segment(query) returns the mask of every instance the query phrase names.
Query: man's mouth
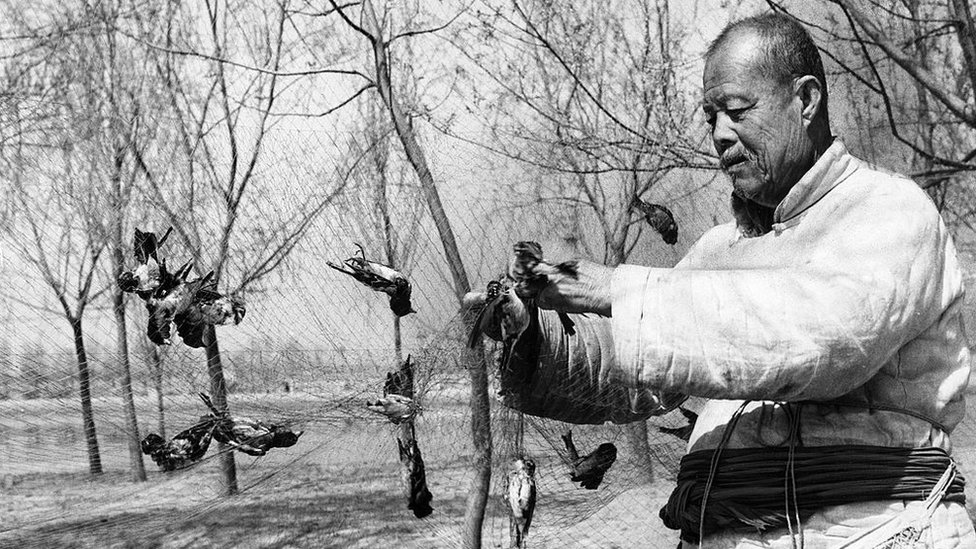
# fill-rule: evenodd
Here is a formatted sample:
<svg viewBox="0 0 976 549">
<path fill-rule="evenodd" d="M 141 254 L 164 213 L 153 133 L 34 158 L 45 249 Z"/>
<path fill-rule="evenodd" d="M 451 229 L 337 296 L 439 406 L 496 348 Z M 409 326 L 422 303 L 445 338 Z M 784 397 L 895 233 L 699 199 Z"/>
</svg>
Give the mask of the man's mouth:
<svg viewBox="0 0 976 549">
<path fill-rule="evenodd" d="M 748 158 L 740 156 L 726 159 L 722 159 L 720 163 L 722 169 L 727 170 L 746 161 Z"/>
</svg>

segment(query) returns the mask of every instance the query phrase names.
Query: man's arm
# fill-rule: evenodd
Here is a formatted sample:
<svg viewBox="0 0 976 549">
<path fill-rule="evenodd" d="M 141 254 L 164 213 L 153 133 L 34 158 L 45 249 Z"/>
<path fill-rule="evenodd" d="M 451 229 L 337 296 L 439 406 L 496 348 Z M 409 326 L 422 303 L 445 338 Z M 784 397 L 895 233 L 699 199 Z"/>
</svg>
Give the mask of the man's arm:
<svg viewBox="0 0 976 549">
<path fill-rule="evenodd" d="M 613 331 L 621 372 L 631 386 L 648 386 L 700 396 L 731 399 L 826 400 L 844 395 L 869 380 L 905 344 L 936 322 L 949 305 L 962 295 L 960 274 L 946 227 L 920 190 L 895 189 L 872 197 L 873 207 L 840 212 L 827 223 L 796 228 L 817 232 L 808 236 L 815 245 L 803 245 L 796 234 L 763 238 L 797 238 L 796 253 L 770 259 L 756 254 L 735 264 L 732 247 L 721 270 L 666 269 L 620 266 L 613 276 Z"/>
<path fill-rule="evenodd" d="M 528 414 L 578 424 L 627 423 L 666 413 L 685 399 L 681 394 L 661 395 L 651 389 L 626 387 L 620 384 L 614 374 L 616 360 L 609 319 L 592 316 L 571 315 L 576 324 L 576 335 L 566 335 L 554 311 L 540 311 L 535 314 L 529 327 L 516 344 L 510 368 L 500 373 L 502 401 L 505 405 Z"/>
</svg>

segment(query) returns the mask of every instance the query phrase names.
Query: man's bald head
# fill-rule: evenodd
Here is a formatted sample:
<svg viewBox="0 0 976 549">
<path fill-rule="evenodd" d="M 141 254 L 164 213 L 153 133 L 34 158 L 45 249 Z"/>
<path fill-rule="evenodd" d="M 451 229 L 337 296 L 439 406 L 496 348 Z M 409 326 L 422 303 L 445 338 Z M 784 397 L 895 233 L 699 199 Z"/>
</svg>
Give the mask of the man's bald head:
<svg viewBox="0 0 976 549">
<path fill-rule="evenodd" d="M 751 17 L 729 24 L 715 39 L 709 46 L 705 55 L 706 63 L 718 50 L 727 46 L 730 42 L 742 40 L 755 40 L 757 45 L 751 67 L 757 75 L 782 85 L 790 85 L 795 78 L 807 75 L 813 76 L 821 83 L 822 105 L 818 114 L 827 122 L 827 87 L 823 65 L 818 48 L 805 28 L 793 19 L 785 15 L 773 13 Z"/>
</svg>

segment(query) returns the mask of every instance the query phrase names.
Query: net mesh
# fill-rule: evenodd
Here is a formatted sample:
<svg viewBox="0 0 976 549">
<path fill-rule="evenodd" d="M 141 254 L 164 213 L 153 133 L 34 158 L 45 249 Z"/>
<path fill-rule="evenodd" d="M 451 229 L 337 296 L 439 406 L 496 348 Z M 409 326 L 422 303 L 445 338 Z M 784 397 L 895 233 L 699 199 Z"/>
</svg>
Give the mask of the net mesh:
<svg viewBox="0 0 976 549">
<path fill-rule="evenodd" d="M 0 102 L 0 222 L 0 543 L 4 547 L 372 547 L 380 542 L 420 548 L 461 546 L 474 473 L 465 323 L 442 243 L 442 233 L 377 95 L 356 95 L 361 61 L 331 18 L 290 39 L 285 64 L 329 65 L 347 72 L 329 79 L 314 74 L 285 86 L 269 125 L 259 115 L 272 89 L 260 55 L 249 67 L 222 65 L 234 103 L 227 113 L 208 94 L 219 63 L 173 51 L 212 51 L 193 15 L 172 3 L 160 17 L 177 27 L 169 36 L 141 11 L 158 9 L 137 2 L 118 13 L 119 27 L 167 50 L 122 38 L 110 70 L 104 22 L 83 26 L 81 12 L 60 12 L 49 6 L 20 14 L 17 2 L 2 4 L 19 37 L 10 74 L 42 65 L 68 84 L 45 94 L 28 92 L 32 81 Z M 703 231 L 729 219 L 727 185 L 712 170 L 672 169 L 656 158 L 634 158 L 635 140 L 589 102 L 539 112 L 538 107 L 582 97 L 557 60 L 512 55 L 485 72 L 484 49 L 443 56 L 443 40 L 456 46 L 479 36 L 500 49 L 522 51 L 518 14 L 485 9 L 439 36 L 397 41 L 394 84 L 418 134 L 471 284 L 477 290 L 503 270 L 515 240 L 538 240 L 551 258 L 581 256 L 600 261 L 671 267 Z M 520 415 L 498 403 L 497 345 L 488 341 L 484 360 L 489 376 L 492 473 L 483 533 L 485 546 L 505 546 L 510 535 L 504 480 L 515 458 L 528 455 L 537 465 L 538 501 L 528 547 L 665 547 L 677 544 L 677 533 L 663 528 L 657 512 L 668 496 L 686 442 L 668 432 L 688 425 L 678 410 L 634 426 L 576 425 Z M 298 443 L 255 458 L 214 444 L 197 464 L 166 473 L 141 454 L 147 480 L 135 480 L 131 442 L 153 431 L 167 440 L 208 413 L 197 394 L 214 390 L 206 353 L 180 342 L 157 348 L 146 338 L 147 310 L 136 297 L 127 297 L 123 353 L 110 298 L 115 284 L 112 243 L 124 242 L 123 267 L 133 267 L 129 238 L 135 228 L 161 232 L 171 225 L 178 229 L 161 250 L 172 268 L 192 259 L 195 277 L 219 267 L 218 290 L 243 295 L 248 310 L 241 324 L 216 328 L 230 413 L 303 431 Z M 636 8 L 622 3 L 554 20 L 570 59 L 623 117 L 642 88 L 660 91 L 666 81 L 596 77 L 639 73 L 611 40 L 636 37 L 626 15 L 661 16 L 646 2 Z M 666 96 L 680 117 L 651 124 L 670 124 L 680 151 L 706 142 L 690 90 L 698 88 L 701 44 L 727 17 L 697 7 L 673 11 L 674 40 L 687 42 L 671 63 L 675 87 L 642 105 L 658 117 Z M 383 394 L 384 379 L 409 355 L 415 367 L 416 441 L 423 454 L 434 513 L 419 520 L 407 509 L 394 424 L 365 406 Z M 355 255 L 357 242 L 375 260 L 396 265 L 413 283 L 413 313 L 395 321 L 386 298 L 325 265 Z M 584 489 L 570 478 L 571 461 L 562 436 L 571 431 L 581 454 L 613 442 L 618 456 L 597 490 Z M 669 206 L 680 226 L 677 245 L 669 246 L 627 208 L 637 184 L 646 198 Z M 232 39 L 221 52 L 237 60 L 262 51 L 262 3 L 242 4 L 244 12 L 261 16 L 225 22 Z M 954 432 L 955 454 L 965 474 L 976 460 L 976 422 L 970 417 Z M 534 62 L 539 74 L 554 74 L 551 90 L 529 70 L 523 103 L 500 92 Z M 128 86 L 129 94 L 93 99 L 94 74 Z M 226 496 L 226 453 L 233 452 L 238 494 Z M 582 25 L 601 11 L 623 14 L 600 25 Z M 541 137 L 557 135 L 553 120 L 566 122 L 557 144 L 538 145 Z M 82 390 L 90 393 L 91 427 L 82 422 Z M 583 64 L 597 50 L 604 53 L 606 65 Z M 130 385 L 136 428 L 127 420 Z M 330 116 L 281 116 L 287 112 L 326 113 Z M 391 18 L 403 30 L 416 21 Z M 635 443 L 646 431 L 647 451 Z"/>
<path fill-rule="evenodd" d="M 375 182 L 352 173 L 348 185 L 312 223 L 283 268 L 243 291 L 248 311 L 240 325 L 216 327 L 231 414 L 304 431 L 297 444 L 256 458 L 235 452 L 237 496 L 225 496 L 221 455 L 232 450 L 213 444 L 202 460 L 184 469 L 164 473 L 145 455 L 146 482 L 132 481 L 122 365 L 110 302 L 99 296 L 83 314 L 83 337 L 101 474 L 93 476 L 80 404 L 78 359 L 69 322 L 56 295 L 26 254 L 35 250 L 31 222 L 15 215 L 8 226 L 11 247 L 3 259 L 8 284 L 3 313 L 0 426 L 4 515 L 1 542 L 31 547 L 88 546 L 317 546 L 358 547 L 395 539 L 410 547 L 455 547 L 461 544 L 465 509 L 473 478 L 469 375 L 464 362 L 467 333 L 438 236 L 413 183 L 391 184 L 387 190 L 392 241 L 412 284 L 415 313 L 399 319 L 401 345 L 397 349 L 388 298 L 325 266 L 356 254 L 360 243 L 372 259 L 387 261 Z M 513 427 L 519 415 L 497 402 L 499 345 L 487 340 L 493 442 L 492 477 L 484 528 L 485 543 L 507 543 L 510 523 L 503 495 L 511 461 L 523 454 L 536 461 L 539 500 L 529 539 L 530 546 L 624 546 L 646 536 L 674 536 L 657 519 L 658 503 L 664 500 L 685 442 L 657 429 L 687 424 L 678 413 L 648 423 L 653 474 L 631 448 L 623 425 L 577 426 L 528 416 L 517 451 Z M 141 301 L 130 296 L 126 316 L 131 382 L 140 438 L 153 431 L 167 440 L 208 413 L 196 393 L 213 390 L 204 352 L 180 342 L 158 348 L 146 339 L 147 312 Z M 522 238 L 538 239 L 548 250 L 571 249 L 548 222 L 571 217 L 563 208 L 544 205 L 512 212 L 493 199 L 498 190 L 472 183 L 463 191 L 445 186 L 445 204 L 478 287 L 505 267 L 512 241 Z M 242 218 L 241 248 L 222 280 L 230 280 L 261 258 L 260 237 L 292 215 L 297 215 L 328 186 L 294 166 L 294 152 L 318 158 L 335 140 L 316 131 L 280 130 L 264 145 L 265 166 Z M 415 399 L 422 409 L 415 421 L 416 440 L 423 454 L 434 513 L 419 520 L 406 507 L 397 445 L 398 427 L 365 406 L 383 394 L 383 381 L 409 355 L 415 367 Z M 77 289 L 79 265 L 86 261 L 85 220 L 50 210 L 41 231 L 40 249 L 65 276 L 64 287 Z M 619 454 L 598 490 L 588 490 L 570 480 L 570 461 L 561 436 L 570 430 L 582 455 L 609 441 Z M 37 209 L 64 188 L 35 172 L 23 202 Z M 679 254 L 649 230 L 640 250 L 663 266 Z M 125 224 L 161 234 L 169 224 L 163 212 L 150 208 Z M 437 165 L 438 174 L 478 171 L 456 150 Z M 172 236 L 159 250 L 172 266 L 195 255 Z M 195 221 L 204 237 L 221 219 L 196 207 Z M 98 266 L 93 289 L 110 288 L 114 282 L 106 266 Z M 199 253 L 200 274 L 207 270 L 210 240 Z M 127 266 L 132 264 L 128 229 L 125 238 Z M 63 229 L 71 231 L 76 240 L 60 240 Z M 681 216 L 688 204 L 671 206 Z"/>
</svg>

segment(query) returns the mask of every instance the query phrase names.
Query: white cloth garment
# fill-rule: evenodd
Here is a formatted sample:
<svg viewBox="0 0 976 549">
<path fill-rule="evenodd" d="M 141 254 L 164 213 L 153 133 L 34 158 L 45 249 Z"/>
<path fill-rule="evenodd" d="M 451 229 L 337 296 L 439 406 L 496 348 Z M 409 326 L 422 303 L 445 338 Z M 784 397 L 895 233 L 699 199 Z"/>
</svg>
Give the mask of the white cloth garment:
<svg viewBox="0 0 976 549">
<path fill-rule="evenodd" d="M 578 339 L 561 336 L 551 314 L 540 314 L 540 354 L 534 383 L 521 394 L 508 396 L 507 403 L 528 413 L 583 423 L 630 421 L 669 409 L 681 394 L 712 398 L 701 412 L 688 451 L 716 448 L 731 415 L 744 400 L 752 400 L 739 420 L 727 448 L 755 448 L 786 443 L 790 423 L 776 401 L 813 401 L 804 406 L 800 429 L 803 446 L 854 444 L 905 447 L 937 446 L 951 452 L 949 433 L 964 416 L 964 391 L 970 374 L 970 356 L 961 318 L 964 291 L 961 272 L 950 234 L 929 197 L 910 179 L 877 170 L 850 155 L 839 138 L 775 209 L 772 232 L 747 238 L 734 222 L 715 227 L 702 236 L 673 270 L 623 264 L 615 270 L 612 283 L 613 316 L 610 322 L 580 318 Z M 832 506 L 814 514 L 803 525 L 805 548 L 829 547 L 915 502 L 883 501 Z M 933 548 L 976 548 L 976 534 L 962 504 L 942 503 L 934 513 L 930 532 Z M 762 533 L 724 532 L 705 538 L 703 548 L 793 547 L 786 529 Z"/>
</svg>

